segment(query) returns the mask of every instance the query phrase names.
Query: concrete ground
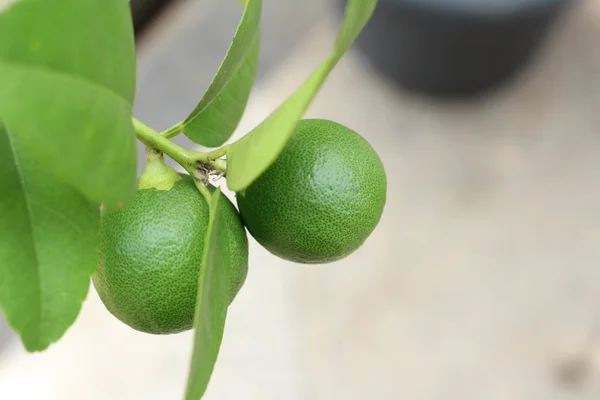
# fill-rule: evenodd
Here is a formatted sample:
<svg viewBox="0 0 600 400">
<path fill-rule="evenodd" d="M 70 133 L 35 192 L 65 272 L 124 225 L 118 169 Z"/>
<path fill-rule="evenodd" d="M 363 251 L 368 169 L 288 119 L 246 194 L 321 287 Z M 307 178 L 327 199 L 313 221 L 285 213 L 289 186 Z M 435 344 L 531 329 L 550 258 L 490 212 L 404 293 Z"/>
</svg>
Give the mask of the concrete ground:
<svg viewBox="0 0 600 400">
<path fill-rule="evenodd" d="M 389 199 L 381 224 L 362 249 L 344 261 L 324 266 L 301 266 L 278 260 L 252 242 L 249 279 L 230 310 L 221 354 L 206 399 L 259 400 L 381 399 L 440 400 L 590 400 L 600 398 L 600 183 L 600 133 L 600 53 L 596 42 L 600 34 L 600 0 L 582 1 L 561 24 L 536 62 L 500 93 L 471 104 L 435 103 L 394 89 L 390 82 L 378 76 L 357 52 L 350 53 L 337 68 L 307 115 L 337 120 L 362 133 L 380 153 L 389 175 Z M 60 342 L 41 354 L 28 355 L 16 341 L 0 355 L 0 399 L 180 399 L 191 349 L 190 333 L 159 338 L 132 331 L 109 315 L 92 290 L 76 323 Z M 160 129 L 184 115 L 211 77 L 195 75 L 196 68 L 203 69 L 202 56 L 175 52 L 179 40 L 201 26 L 200 20 L 211 16 L 207 8 L 219 1 L 185 3 L 140 49 L 140 84 L 136 115 Z M 260 79 L 237 137 L 252 128 L 291 92 L 319 62 L 334 41 L 332 18 L 308 18 L 288 51 L 282 45 L 281 62 L 271 64 Z M 290 21 L 300 21 L 312 2 L 290 14 Z M 277 7 L 276 0 L 265 1 L 265 8 Z M 211 41 L 208 32 L 197 41 Z M 161 62 L 165 54 L 180 54 Z M 315 0 L 313 11 L 323 6 Z"/>
</svg>

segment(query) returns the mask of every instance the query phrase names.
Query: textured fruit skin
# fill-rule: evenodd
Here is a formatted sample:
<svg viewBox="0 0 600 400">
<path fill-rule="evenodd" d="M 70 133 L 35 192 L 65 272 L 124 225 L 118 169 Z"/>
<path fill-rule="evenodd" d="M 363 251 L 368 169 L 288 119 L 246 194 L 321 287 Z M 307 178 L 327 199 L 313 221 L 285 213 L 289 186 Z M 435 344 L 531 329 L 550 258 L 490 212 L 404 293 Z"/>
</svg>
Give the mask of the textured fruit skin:
<svg viewBox="0 0 600 400">
<path fill-rule="evenodd" d="M 382 215 L 386 199 L 387 182 L 384 167 L 379 157 L 366 140 L 355 132 L 335 122 L 326 120 L 302 120 L 286 146 L 273 165 L 241 194 L 236 197 L 242 218 L 249 231 L 260 244 L 272 253 L 284 259 L 299 263 L 315 264 L 332 262 L 344 258 L 360 247 L 376 227 Z"/>
<path fill-rule="evenodd" d="M 152 189 L 138 190 L 135 199 L 120 209 L 105 210 L 101 220 L 101 239 L 99 263 L 93 278 L 94 286 L 107 309 L 120 320 L 136 330 L 156 334 L 168 334 L 181 332 L 192 328 L 193 323 L 199 272 L 202 260 L 206 232 L 209 220 L 209 207 L 189 176 L 183 174 L 183 179 L 179 181 L 168 191 Z M 222 219 L 228 233 L 231 265 L 230 278 L 230 302 L 235 296 L 246 279 L 248 265 L 248 243 L 246 233 L 236 208 L 222 195 Z"/>
</svg>

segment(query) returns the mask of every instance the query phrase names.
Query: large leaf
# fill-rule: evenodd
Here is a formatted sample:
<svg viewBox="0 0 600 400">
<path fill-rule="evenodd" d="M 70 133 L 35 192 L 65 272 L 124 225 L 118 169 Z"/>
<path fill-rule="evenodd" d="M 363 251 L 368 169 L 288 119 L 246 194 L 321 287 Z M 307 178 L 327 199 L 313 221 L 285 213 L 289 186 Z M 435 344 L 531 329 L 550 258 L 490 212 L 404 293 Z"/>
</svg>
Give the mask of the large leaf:
<svg viewBox="0 0 600 400">
<path fill-rule="evenodd" d="M 131 120 L 135 81 L 135 61 L 134 42 L 129 3 L 122 0 L 21 0 L 0 11 L 0 119 L 17 132 L 19 138 L 56 176 L 79 190 L 89 199 L 111 205 L 129 199 L 135 192 L 136 166 L 135 151 L 135 138 Z"/>
<path fill-rule="evenodd" d="M 213 194 L 210 206 L 210 219 L 205 241 L 205 248 L 199 278 L 195 319 L 194 346 L 185 397 L 186 400 L 196 400 L 201 398 L 206 390 L 217 358 L 223 334 L 229 300 L 229 276 L 228 253 L 229 253 L 227 232 L 220 220 L 220 202 L 221 192 L 218 188 Z"/>
<path fill-rule="evenodd" d="M 44 349 L 52 342 L 58 340 L 75 319 L 88 290 L 90 276 L 93 272 L 97 257 L 97 238 L 99 226 L 99 207 L 93 205 L 70 186 L 59 181 L 48 172 L 43 164 L 28 152 L 14 132 L 0 126 L 0 235 L 0 304 L 11 326 L 19 333 L 26 348 L 31 351 Z"/>
<path fill-rule="evenodd" d="M 243 191 L 271 165 L 286 145 L 298 122 L 305 112 L 328 75 L 354 41 L 370 17 L 376 5 L 377 0 L 348 0 L 345 17 L 340 29 L 334 49 L 327 59 L 317 68 L 298 90 L 294 93 L 266 119 L 248 134 L 231 145 L 228 154 L 228 168 L 227 179 L 228 187 L 235 191 Z"/>
<path fill-rule="evenodd" d="M 258 60 L 259 38 L 259 26 L 262 4 L 262 0 L 248 0 L 238 28 L 227 53 L 220 67 L 208 89 L 196 107 L 183 123 L 182 129 L 186 136 L 195 142 L 210 147 L 216 147 L 222 145 L 234 132 L 244 112 L 256 74 Z"/>
</svg>

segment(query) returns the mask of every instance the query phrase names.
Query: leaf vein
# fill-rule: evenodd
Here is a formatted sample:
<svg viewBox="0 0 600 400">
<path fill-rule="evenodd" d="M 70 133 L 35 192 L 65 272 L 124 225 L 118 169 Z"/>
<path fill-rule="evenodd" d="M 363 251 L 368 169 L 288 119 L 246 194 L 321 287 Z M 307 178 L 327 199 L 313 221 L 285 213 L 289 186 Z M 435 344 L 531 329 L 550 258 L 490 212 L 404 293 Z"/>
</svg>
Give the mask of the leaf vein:
<svg viewBox="0 0 600 400">
<path fill-rule="evenodd" d="M 38 318 L 36 322 L 37 338 L 41 339 L 41 324 L 43 311 L 42 296 L 43 288 L 42 290 L 41 278 L 39 250 L 37 247 L 37 243 L 35 229 L 33 225 L 33 211 L 27 194 L 28 192 L 26 180 L 21 167 L 18 155 L 15 148 L 13 139 L 7 126 L 6 132 L 10 150 L 13 155 L 15 166 L 20 179 L 19 180 L 24 196 L 24 200 L 29 216 L 28 221 L 32 239 L 32 244 L 35 260 L 36 267 L 35 272 L 37 276 L 38 296 L 39 305 L 38 312 Z"/>
<path fill-rule="evenodd" d="M 63 214 L 54 209 L 50 208 L 43 204 L 38 202 L 35 202 L 35 206 L 44 210 L 56 216 L 62 220 L 67 224 L 73 228 L 73 230 L 80 234 L 84 234 L 80 227 L 73 223 L 74 222 Z M 33 200 L 32 203 L 34 203 Z"/>
</svg>

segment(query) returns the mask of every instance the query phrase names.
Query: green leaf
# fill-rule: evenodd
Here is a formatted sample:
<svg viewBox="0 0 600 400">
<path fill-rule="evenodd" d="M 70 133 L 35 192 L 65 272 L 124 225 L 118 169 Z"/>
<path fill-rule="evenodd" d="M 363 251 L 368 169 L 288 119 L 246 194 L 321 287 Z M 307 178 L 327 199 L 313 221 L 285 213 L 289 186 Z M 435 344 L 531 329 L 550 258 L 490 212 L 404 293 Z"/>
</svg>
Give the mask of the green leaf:
<svg viewBox="0 0 600 400">
<path fill-rule="evenodd" d="M 294 93 L 265 120 L 248 134 L 231 145 L 227 155 L 228 161 L 227 183 L 230 189 L 239 192 L 246 188 L 266 170 L 276 159 L 287 143 L 298 122 L 305 112 L 328 75 L 352 44 L 369 19 L 376 5 L 377 0 L 349 0 L 346 9 L 346 14 L 338 35 L 334 49 L 327 59 L 317 68 L 298 90 Z"/>
<path fill-rule="evenodd" d="M 0 119 L 17 132 L 20 141 L 60 179 L 78 189 L 89 199 L 111 205 L 130 199 L 135 194 L 136 167 L 136 151 L 134 131 L 131 121 L 135 84 L 135 60 L 134 41 L 129 2 L 121 0 L 62 0 L 58 3 L 54 0 L 17 1 L 0 12 Z"/>
<path fill-rule="evenodd" d="M 221 192 L 219 188 L 213 193 L 210 208 L 210 219 L 205 241 L 205 249 L 199 277 L 197 300 L 195 318 L 194 346 L 185 397 L 186 400 L 196 400 L 202 397 L 208 385 L 218 354 L 223 334 L 229 300 L 229 270 L 228 259 L 229 247 L 227 233 L 220 220 L 220 202 Z"/>
<path fill-rule="evenodd" d="M 15 132 L 0 126 L 0 186 L 2 190 L 0 197 L 0 286 L 0 304 L 11 326 L 19 333 L 26 348 L 30 351 L 43 350 L 51 343 L 59 339 L 76 318 L 89 286 L 89 279 L 95 267 L 97 256 L 97 238 L 99 226 L 99 207 L 92 204 L 71 187 L 48 173 L 44 165 L 23 146 Z"/>
<path fill-rule="evenodd" d="M 196 107 L 183 123 L 182 128 L 185 135 L 195 142 L 208 147 L 218 147 L 231 137 L 243 114 L 255 79 L 258 61 L 259 45 L 259 26 L 262 4 L 262 0 L 248 0 L 243 14 L 235 35 L 227 53 L 220 67 L 208 89 Z"/>
</svg>

